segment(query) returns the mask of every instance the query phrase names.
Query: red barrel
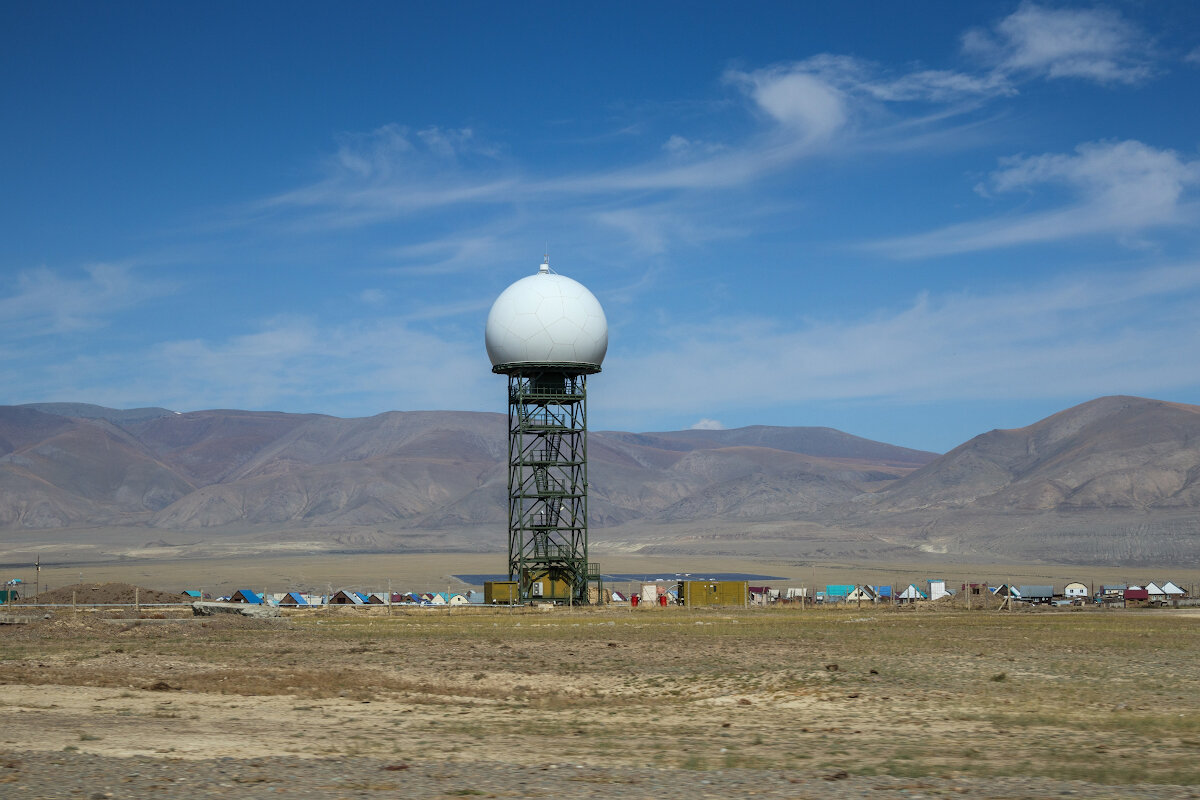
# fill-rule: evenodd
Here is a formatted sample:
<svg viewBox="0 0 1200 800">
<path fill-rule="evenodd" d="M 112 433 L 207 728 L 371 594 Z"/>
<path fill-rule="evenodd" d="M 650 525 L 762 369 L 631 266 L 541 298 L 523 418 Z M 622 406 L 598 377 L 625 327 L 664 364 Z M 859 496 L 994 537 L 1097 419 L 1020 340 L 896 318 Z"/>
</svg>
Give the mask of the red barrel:
<svg viewBox="0 0 1200 800">
<path fill-rule="evenodd" d="M 635 608 L 639 605 L 639 595 L 635 594 L 631 596 L 631 606 Z"/>
<path fill-rule="evenodd" d="M 667 597 L 665 594 L 659 596 L 659 604 L 662 608 L 667 606 Z"/>
</svg>

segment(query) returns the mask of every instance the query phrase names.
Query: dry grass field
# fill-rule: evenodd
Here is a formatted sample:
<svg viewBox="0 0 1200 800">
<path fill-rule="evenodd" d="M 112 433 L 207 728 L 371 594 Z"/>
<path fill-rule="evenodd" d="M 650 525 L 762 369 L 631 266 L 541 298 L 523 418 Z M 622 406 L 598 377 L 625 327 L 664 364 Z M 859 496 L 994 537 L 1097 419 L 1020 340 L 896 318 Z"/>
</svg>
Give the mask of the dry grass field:
<svg viewBox="0 0 1200 800">
<path fill-rule="evenodd" d="M 583 765 L 604 775 L 659 767 L 677 776 L 778 774 L 850 780 L 887 776 L 908 786 L 945 785 L 969 792 L 1001 776 L 1079 781 L 1079 794 L 1103 786 L 1107 796 L 1149 796 L 1134 784 L 1200 785 L 1200 613 L 1193 611 L 1018 611 L 904 610 L 850 607 L 837 610 L 533 609 L 340 609 L 298 612 L 277 621 L 228 618 L 161 620 L 109 619 L 129 611 L 58 612 L 54 619 L 0 628 L 0 753 L 65 753 L 181 760 L 264 757 L 366 758 L 388 763 Z"/>
</svg>

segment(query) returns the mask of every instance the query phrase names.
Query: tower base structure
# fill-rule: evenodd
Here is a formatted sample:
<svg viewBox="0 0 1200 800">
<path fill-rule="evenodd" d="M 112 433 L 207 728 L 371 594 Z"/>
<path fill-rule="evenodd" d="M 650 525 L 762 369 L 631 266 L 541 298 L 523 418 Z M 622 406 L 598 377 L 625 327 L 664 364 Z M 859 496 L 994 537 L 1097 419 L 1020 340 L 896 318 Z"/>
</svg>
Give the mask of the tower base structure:
<svg viewBox="0 0 1200 800">
<path fill-rule="evenodd" d="M 600 369 L 579 364 L 521 364 L 498 364 L 492 371 L 509 376 L 508 428 L 508 528 L 510 580 L 517 582 L 520 602 L 541 600 L 581 605 L 604 595 L 598 565 L 588 561 L 586 376 Z M 588 592 L 594 583 L 597 593 Z"/>
</svg>

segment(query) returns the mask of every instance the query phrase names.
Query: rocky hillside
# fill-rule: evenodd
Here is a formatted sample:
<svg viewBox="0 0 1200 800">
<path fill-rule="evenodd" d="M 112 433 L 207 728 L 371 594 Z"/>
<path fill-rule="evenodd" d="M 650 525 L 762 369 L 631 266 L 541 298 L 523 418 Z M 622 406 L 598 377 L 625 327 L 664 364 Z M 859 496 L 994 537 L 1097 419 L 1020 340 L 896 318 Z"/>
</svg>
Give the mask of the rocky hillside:
<svg viewBox="0 0 1200 800">
<path fill-rule="evenodd" d="M 1200 505 L 1200 407 L 1122 396 L 1098 399 L 1067 410 L 1022 429 L 990 431 L 971 440 L 902 479 L 880 496 L 878 508 L 892 510 L 969 507 L 1007 511 L 1194 508 Z"/>
<path fill-rule="evenodd" d="M 459 412 L 394 412 L 363 419 L 223 410 L 177 414 L 152 408 L 130 413 L 77 404 L 46 404 L 37 407 L 0 407 L 0 526 L 24 529 L 140 525 L 183 531 L 250 525 L 309 527 L 467 528 L 483 524 L 503 526 L 506 519 L 505 419 L 502 415 Z M 901 478 L 935 455 L 873 442 L 828 429 L 748 428 L 734 431 L 645 434 L 593 433 L 589 440 L 592 521 L 595 525 L 698 519 L 785 519 L 828 507 Z"/>
<path fill-rule="evenodd" d="M 934 552 L 977 553 L 1008 558 L 1027 558 L 1098 563 L 1175 563 L 1200 557 L 1200 422 L 1200 407 L 1132 397 L 1105 397 L 1068 409 L 1022 429 L 992 431 L 970 440 L 846 511 L 840 522 L 849 526 L 894 532 L 898 538 Z"/>
<path fill-rule="evenodd" d="M 1135 564 L 1188 562 L 1200 554 L 1200 408 L 1132 397 L 1106 397 L 1066 410 L 1023 429 L 986 432 L 942 456 L 869 441 L 827 428 L 751 427 L 728 431 L 593 432 L 589 438 L 590 517 L 597 543 L 654 552 L 888 559 L 938 552 L 973 559 Z M 304 541 L 353 550 L 502 547 L 506 522 L 505 419 L 502 415 L 459 412 L 394 412 L 363 419 L 225 410 L 178 414 L 154 408 L 120 412 L 79 403 L 0 408 L 0 528 L 28 543 L 54 529 L 76 545 L 99 540 L 101 530 L 122 529 L 127 553 L 152 545 L 209 547 L 252 539 L 282 547 Z"/>
</svg>

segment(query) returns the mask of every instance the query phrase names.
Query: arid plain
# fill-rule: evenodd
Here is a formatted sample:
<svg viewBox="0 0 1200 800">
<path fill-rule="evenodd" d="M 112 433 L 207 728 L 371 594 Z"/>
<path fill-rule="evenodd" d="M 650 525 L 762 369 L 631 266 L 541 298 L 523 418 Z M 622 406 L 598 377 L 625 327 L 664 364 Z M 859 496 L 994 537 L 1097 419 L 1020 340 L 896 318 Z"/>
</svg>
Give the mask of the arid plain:
<svg viewBox="0 0 1200 800">
<path fill-rule="evenodd" d="M 10 458 L 0 578 L 61 591 L 74 584 L 78 607 L 36 608 L 27 624 L 0 626 L 0 794 L 18 797 L 322 797 L 913 797 L 1200 797 L 1200 613 L 1193 609 L 1075 609 L 999 611 L 939 602 L 913 609 L 854 604 L 840 608 L 669 609 L 639 608 L 309 610 L 274 620 L 193 618 L 188 608 L 86 609 L 90 587 L 112 581 L 163 591 L 435 591 L 467 589 L 457 575 L 506 573 L 501 432 L 493 416 L 412 413 L 351 420 L 237 412 L 206 412 L 108 424 L 17 408 L 0 415 L 17 452 Z M 1197 588 L 1194 446 L 1200 408 L 1107 397 L 1024 429 L 987 433 L 945 455 L 904 453 L 818 428 L 596 435 L 591 560 L 608 574 L 749 573 L 777 589 L 835 584 L 988 583 L 1091 585 L 1169 581 Z"/>
<path fill-rule="evenodd" d="M 1185 797 L 1200 780 L 1200 612 L 1193 610 L 1072 610 L 999 612 L 932 604 L 914 611 L 867 605 L 815 611 L 793 607 L 737 610 L 596 608 L 586 609 L 353 609 L 298 612 L 277 620 L 193 619 L 189 610 L 127 609 L 80 611 L 59 608 L 27 625 L 0 626 L 0 779 L 19 796 L 118 796 L 152 789 L 161 796 L 222 796 L 233 790 L 312 796 L 661 796 L 671 791 L 723 797 L 732 791 L 766 797 L 1048 796 Z M 124 580 L 149 588 L 318 584 L 444 589 L 455 573 L 499 571 L 502 554 L 399 556 L 331 556 L 88 566 L 84 581 Z M 925 576 L 1016 582 L 1133 579 L 1143 572 L 1046 566 L 1003 567 L 935 562 L 880 566 L 612 556 L 603 565 L 612 572 L 735 570 L 794 577 L 785 584 L 915 581 Z M 62 568 L 42 570 L 43 584 L 75 583 L 77 575 Z M 1198 580 L 1193 570 L 1172 579 Z"/>
</svg>

